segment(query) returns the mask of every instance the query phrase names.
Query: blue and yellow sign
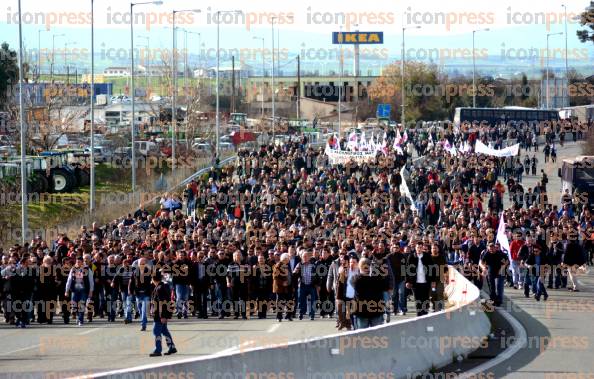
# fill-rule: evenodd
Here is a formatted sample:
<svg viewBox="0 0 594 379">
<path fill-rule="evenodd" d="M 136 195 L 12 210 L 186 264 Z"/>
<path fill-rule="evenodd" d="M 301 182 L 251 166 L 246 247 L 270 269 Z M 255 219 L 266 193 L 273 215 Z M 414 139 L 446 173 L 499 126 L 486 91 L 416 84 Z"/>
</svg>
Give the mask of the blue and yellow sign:
<svg viewBox="0 0 594 379">
<path fill-rule="evenodd" d="M 383 44 L 383 32 L 333 32 L 333 44 Z"/>
</svg>

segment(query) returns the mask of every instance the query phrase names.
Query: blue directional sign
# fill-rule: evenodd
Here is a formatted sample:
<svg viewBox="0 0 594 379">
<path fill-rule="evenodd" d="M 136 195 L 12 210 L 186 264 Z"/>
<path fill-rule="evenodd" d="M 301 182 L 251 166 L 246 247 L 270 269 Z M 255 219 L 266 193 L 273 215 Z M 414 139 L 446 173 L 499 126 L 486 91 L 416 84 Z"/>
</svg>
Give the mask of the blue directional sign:
<svg viewBox="0 0 594 379">
<path fill-rule="evenodd" d="M 377 109 L 376 116 L 379 118 L 388 118 L 390 117 L 391 109 L 391 105 L 389 104 L 378 104 Z"/>
<path fill-rule="evenodd" d="M 333 44 L 383 44 L 383 32 L 333 32 L 332 39 L 333 37 Z"/>
</svg>

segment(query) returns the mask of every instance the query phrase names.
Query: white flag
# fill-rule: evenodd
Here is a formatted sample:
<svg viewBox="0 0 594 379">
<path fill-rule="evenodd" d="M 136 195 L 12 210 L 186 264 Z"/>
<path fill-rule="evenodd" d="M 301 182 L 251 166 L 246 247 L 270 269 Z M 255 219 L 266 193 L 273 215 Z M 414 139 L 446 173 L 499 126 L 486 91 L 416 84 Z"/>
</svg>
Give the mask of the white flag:
<svg viewBox="0 0 594 379">
<path fill-rule="evenodd" d="M 501 216 L 499 222 L 498 229 L 496 237 L 496 242 L 500 242 L 499 243 L 503 252 L 507 253 L 509 257 L 509 258 L 511 262 L 511 253 L 509 241 L 507 236 L 505 232 L 506 230 L 504 216 L 503 212 L 501 212 Z"/>
</svg>

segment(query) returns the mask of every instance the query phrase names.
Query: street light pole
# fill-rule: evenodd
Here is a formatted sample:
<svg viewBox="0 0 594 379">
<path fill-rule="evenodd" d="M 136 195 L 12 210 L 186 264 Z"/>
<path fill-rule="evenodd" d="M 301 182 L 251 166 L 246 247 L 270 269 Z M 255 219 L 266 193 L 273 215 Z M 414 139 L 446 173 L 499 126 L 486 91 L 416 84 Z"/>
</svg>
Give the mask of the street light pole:
<svg viewBox="0 0 594 379">
<path fill-rule="evenodd" d="M 475 78 L 476 73 L 475 54 L 475 36 L 476 32 L 483 31 L 489 31 L 489 28 L 485 28 L 483 29 L 473 30 L 472 33 L 472 49 L 473 71 L 473 77 L 472 75 L 473 83 L 473 108 L 476 108 L 476 91 L 477 93 Z"/>
<path fill-rule="evenodd" d="M 64 34 L 54 34 L 52 37 L 52 53 L 50 69 L 50 82 L 53 83 L 53 71 L 55 63 L 55 38 L 58 37 L 62 37 L 66 35 Z"/>
<path fill-rule="evenodd" d="M 45 31 L 43 29 L 39 29 L 38 32 L 38 42 L 37 61 L 38 61 L 37 68 L 37 82 L 39 82 L 41 74 L 41 32 Z"/>
<path fill-rule="evenodd" d="M 565 77 L 566 81 L 565 90 L 565 95 L 567 99 L 567 105 L 565 106 L 570 106 L 568 89 L 569 87 L 568 65 L 568 41 L 567 20 L 567 8 L 565 4 L 561 4 L 564 9 L 564 15 L 565 19 L 564 21 L 565 43 Z"/>
<path fill-rule="evenodd" d="M 130 3 L 130 28 L 131 36 L 130 34 L 131 50 L 130 49 L 131 56 L 131 68 L 130 75 L 131 79 L 130 84 L 131 106 L 131 141 L 132 147 L 131 151 L 132 171 L 132 191 L 133 199 L 136 199 L 135 193 L 136 189 L 136 169 L 137 161 L 136 163 L 135 142 L 135 84 L 134 77 L 135 79 L 134 60 L 134 33 L 133 29 L 134 23 L 134 18 L 133 7 L 136 5 L 144 5 L 146 4 L 161 5 L 163 1 L 147 1 L 149 2 Z"/>
<path fill-rule="evenodd" d="M 89 210 L 92 215 L 95 209 L 95 175 L 94 142 L 94 86 L 95 82 L 94 73 L 94 0 L 91 0 L 91 88 L 90 92 L 91 96 L 90 103 L 90 197 Z"/>
<path fill-rule="evenodd" d="M 401 76 L 402 83 L 401 84 L 401 124 L 402 128 L 405 128 L 405 30 L 410 29 L 419 29 L 422 27 L 417 25 L 418 26 L 404 27 L 402 29 L 402 43 Z"/>
<path fill-rule="evenodd" d="M 264 86 L 265 66 L 265 59 L 264 55 L 265 45 L 265 39 L 264 37 L 260 37 L 254 36 L 253 39 L 257 39 L 262 40 L 262 70 L 261 91 L 261 118 L 264 119 Z"/>
<path fill-rule="evenodd" d="M 220 76 L 219 72 L 220 68 L 220 14 L 224 13 L 241 14 L 243 12 L 239 10 L 227 11 L 220 11 L 220 10 L 216 12 L 217 34 L 217 47 L 216 62 L 217 60 L 216 69 L 216 125 L 215 158 L 215 162 L 219 159 L 220 151 L 219 143 L 220 139 L 220 95 L 219 86 Z"/>
<path fill-rule="evenodd" d="M 275 131 L 275 94 L 274 73 L 275 69 L 274 48 L 274 21 L 277 17 L 271 17 L 272 35 L 272 65 L 271 84 L 272 106 L 272 120 L 271 124 L 272 128 L 273 141 L 274 141 Z"/>
<path fill-rule="evenodd" d="M 177 75 L 178 73 L 177 68 L 176 33 L 175 19 L 176 13 L 189 12 L 199 13 L 202 11 L 199 9 L 186 9 L 182 10 L 172 10 L 172 34 L 173 38 L 172 45 L 172 79 L 173 83 L 172 106 L 172 119 L 171 123 L 172 129 L 172 172 L 174 172 L 176 167 L 176 149 L 177 115 L 176 109 L 177 105 L 176 103 L 177 95 Z"/>
<path fill-rule="evenodd" d="M 564 33 L 563 32 L 559 32 L 557 33 L 548 33 L 547 36 L 547 45 L 546 43 L 547 58 L 546 63 L 547 61 L 546 70 L 546 109 L 550 109 L 550 101 L 549 74 L 549 56 L 550 58 L 549 49 L 549 38 L 550 36 L 561 35 Z"/>
<path fill-rule="evenodd" d="M 18 58 L 19 70 L 19 103 L 20 141 L 21 165 L 20 169 L 21 179 L 21 240 L 23 246 L 26 242 L 27 230 L 27 181 L 26 158 L 26 136 L 24 120 L 23 89 L 23 83 L 24 79 L 23 70 L 23 50 L 22 27 L 21 4 L 21 0 L 18 0 L 19 26 L 18 36 L 19 34 L 19 54 Z"/>
<path fill-rule="evenodd" d="M 339 41 L 340 43 L 339 66 L 339 70 L 338 103 L 338 135 L 340 138 L 341 128 L 341 105 L 342 99 L 341 101 L 342 94 L 343 60 L 343 53 L 342 44 L 343 38 L 342 29 L 342 25 L 340 25 L 340 37 Z"/>
<path fill-rule="evenodd" d="M 67 47 L 70 45 L 74 45 L 77 43 L 74 41 L 72 42 L 65 42 L 64 47 L 65 45 L 64 52 L 64 60 L 66 72 L 66 81 L 68 85 L 69 83 L 69 70 L 67 58 L 68 53 L 67 51 Z"/>
</svg>

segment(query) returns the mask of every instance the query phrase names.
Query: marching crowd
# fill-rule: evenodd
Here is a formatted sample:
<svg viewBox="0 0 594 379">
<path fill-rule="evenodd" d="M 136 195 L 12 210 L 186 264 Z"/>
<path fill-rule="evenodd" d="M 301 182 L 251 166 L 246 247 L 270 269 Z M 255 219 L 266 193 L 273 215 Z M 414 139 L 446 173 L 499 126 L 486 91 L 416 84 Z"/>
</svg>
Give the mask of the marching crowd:
<svg viewBox="0 0 594 379">
<path fill-rule="evenodd" d="M 448 141 L 453 144 L 479 139 L 500 145 L 509 136 L 490 130 L 411 132 L 407 147 L 378 154 L 374 161 L 330 165 L 322 149 L 312 147 L 304 137 L 279 145 L 262 146 L 258 151 L 239 151 L 236 164 L 217 168 L 188 184 L 181 197 L 165 195 L 156 213 L 142 206 L 134 213 L 103 226 L 82 227 L 77 236 L 62 235 L 52 242 L 38 237 L 23 246 L 15 245 L 0 253 L 0 302 L 5 321 L 23 328 L 34 322 L 53 324 L 58 313 L 65 324 L 75 317 L 79 326 L 98 317 L 114 323 L 120 317 L 127 325 L 137 319 L 145 331 L 149 317 L 154 321 L 153 334 L 166 336 L 170 354 L 176 351 L 167 328 L 168 318 L 266 318 L 273 314 L 279 321 L 336 317 L 338 329 L 364 328 L 388 322 L 393 315 L 404 315 L 409 311 L 407 299 L 414 298 L 417 316 L 445 309 L 449 265 L 457 267 L 480 288 L 485 282 L 494 306 L 502 305 L 504 284 L 524 289 L 525 295 L 547 300 L 547 289 L 566 287 L 577 292 L 578 267 L 592 263 L 592 229 L 594 222 L 588 206 L 567 195 L 559 206 L 548 203 L 544 171 L 539 184 L 525 193 L 518 177 L 510 172 L 520 160 L 487 157 L 469 152 L 451 156 L 436 141 Z M 504 252 L 496 236 L 503 211 L 511 252 Z M 412 173 L 407 180 L 413 199 L 402 191 L 402 166 Z M 503 204 L 506 191 L 512 205 L 506 209 Z M 527 156 L 535 174 L 537 162 Z M 414 147 L 422 158 L 411 159 Z M 154 354 L 161 355 L 160 340 Z M 393 142 L 395 133 L 386 136 Z"/>
</svg>

